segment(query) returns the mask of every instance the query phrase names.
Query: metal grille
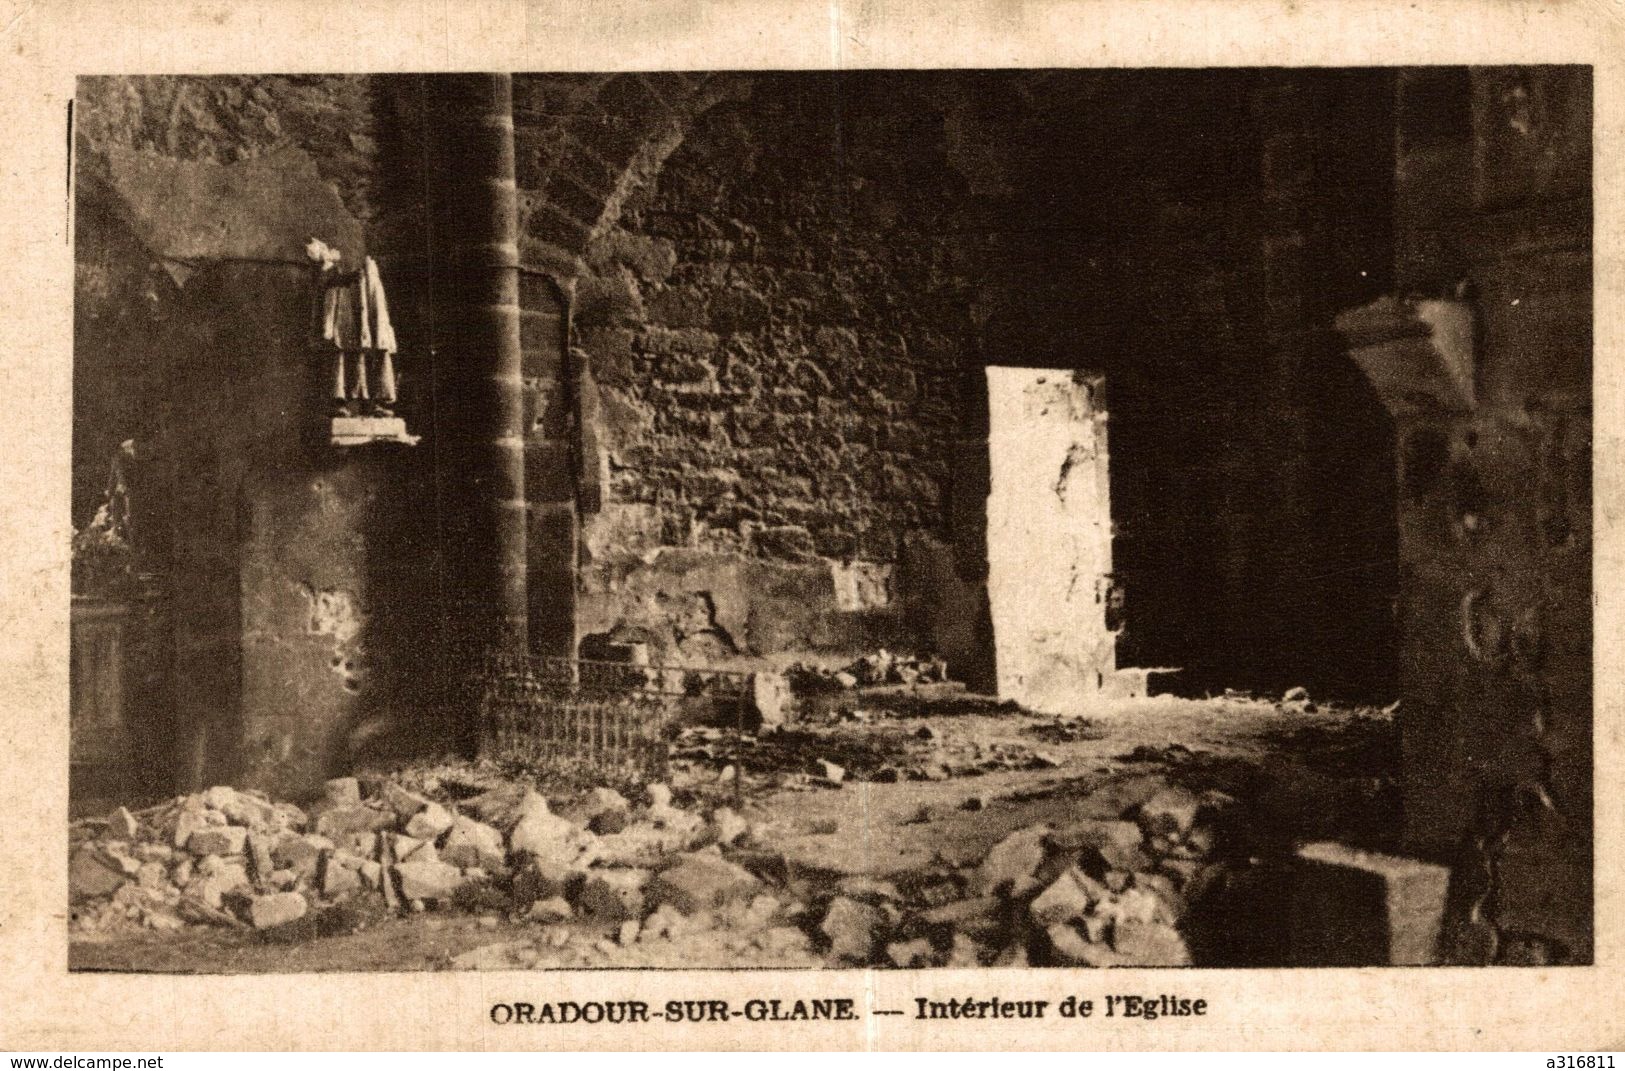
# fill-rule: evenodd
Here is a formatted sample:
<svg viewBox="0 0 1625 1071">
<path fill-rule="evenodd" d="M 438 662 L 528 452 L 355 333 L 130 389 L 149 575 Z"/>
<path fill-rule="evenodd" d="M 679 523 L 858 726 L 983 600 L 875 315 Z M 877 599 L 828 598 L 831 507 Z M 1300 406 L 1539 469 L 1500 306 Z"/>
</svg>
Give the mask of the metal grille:
<svg viewBox="0 0 1625 1071">
<path fill-rule="evenodd" d="M 737 728 L 742 725 L 750 695 L 750 675 L 730 671 L 517 655 L 493 655 L 486 658 L 482 684 L 482 715 L 489 756 L 522 764 L 541 774 L 568 781 L 644 783 L 665 778 L 671 738 L 681 724 L 708 724 Z"/>
</svg>

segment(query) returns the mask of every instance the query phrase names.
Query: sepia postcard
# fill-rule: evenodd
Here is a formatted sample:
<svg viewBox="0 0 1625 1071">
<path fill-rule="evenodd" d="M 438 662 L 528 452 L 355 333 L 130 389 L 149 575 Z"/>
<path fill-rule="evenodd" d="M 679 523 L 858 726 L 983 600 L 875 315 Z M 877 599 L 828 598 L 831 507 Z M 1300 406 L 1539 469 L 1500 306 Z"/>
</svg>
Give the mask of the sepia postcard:
<svg viewBox="0 0 1625 1071">
<path fill-rule="evenodd" d="M 1054 3 L 266 3 L 17 4 L 1 21 L 7 274 L 5 593 L 0 1043 L 11 1049 L 1526 1049 L 1587 1053 L 1620 1046 L 1617 521 L 1623 9 L 1607 4 Z"/>
</svg>

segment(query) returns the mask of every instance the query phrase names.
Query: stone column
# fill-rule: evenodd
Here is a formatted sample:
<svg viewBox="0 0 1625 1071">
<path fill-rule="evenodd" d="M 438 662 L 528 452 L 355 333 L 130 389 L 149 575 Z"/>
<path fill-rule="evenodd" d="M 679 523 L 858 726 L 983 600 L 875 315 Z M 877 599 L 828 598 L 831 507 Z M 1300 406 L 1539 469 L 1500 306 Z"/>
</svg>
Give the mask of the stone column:
<svg viewBox="0 0 1625 1071">
<path fill-rule="evenodd" d="M 442 547 L 452 588 L 447 594 L 449 671 L 455 686 L 473 680 L 482 656 L 492 650 L 523 652 L 527 644 L 526 515 L 517 220 L 511 77 L 504 74 L 438 76 L 429 81 L 435 144 L 430 180 L 434 185 L 431 300 L 435 358 L 434 427 L 443 532 Z M 467 707 L 461 739 L 471 751 L 479 741 L 472 692 L 458 691 Z"/>
</svg>

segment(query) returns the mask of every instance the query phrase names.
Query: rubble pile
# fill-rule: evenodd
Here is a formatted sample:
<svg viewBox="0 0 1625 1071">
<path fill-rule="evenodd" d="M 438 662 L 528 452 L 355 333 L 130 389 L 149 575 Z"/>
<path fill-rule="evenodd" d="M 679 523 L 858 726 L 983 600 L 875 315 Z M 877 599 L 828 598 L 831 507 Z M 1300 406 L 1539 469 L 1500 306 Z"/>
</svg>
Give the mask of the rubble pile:
<svg viewBox="0 0 1625 1071">
<path fill-rule="evenodd" d="M 920 657 L 898 654 L 882 648 L 839 669 L 799 663 L 787 667 L 783 674 L 792 690 L 800 695 L 884 685 L 909 685 L 944 682 L 948 681 L 946 660 L 934 656 Z"/>
<path fill-rule="evenodd" d="M 74 823 L 71 848 L 70 891 L 75 932 L 217 926 L 272 932 L 357 899 L 404 913 L 455 907 L 540 925 L 541 940 L 507 944 L 460 966 L 521 965 L 588 932 L 577 953 L 607 955 L 636 944 L 715 932 L 776 954 L 822 954 L 832 963 L 899 966 L 1188 964 L 1191 956 L 1180 928 L 1188 910 L 1225 871 L 1214 850 L 1231 798 L 1163 783 L 1118 816 L 1025 827 L 1003 838 L 976 864 L 881 878 L 802 873 L 763 839 L 772 832 L 724 806 L 705 813 L 675 805 L 666 785 L 651 785 L 637 804 L 602 787 L 555 805 L 524 783 L 500 783 L 464 800 L 437 800 L 393 780 L 328 782 L 324 797 L 305 810 L 249 790 L 218 787 L 139 812 Z M 838 783 L 841 770 L 829 763 L 822 776 Z"/>
<path fill-rule="evenodd" d="M 723 858 L 721 848 L 749 840 L 751 825 L 725 806 L 706 816 L 675 806 L 666 785 L 649 785 L 646 800 L 636 807 L 615 791 L 600 787 L 555 811 L 544 796 L 523 784 L 505 784 L 459 802 L 441 802 L 385 779 L 364 787 L 355 777 L 327 782 L 325 796 L 306 811 L 255 792 L 220 786 L 136 814 L 121 808 L 106 819 L 82 820 L 72 826 L 70 853 L 71 926 L 80 933 L 139 926 L 164 931 L 195 924 L 270 930 L 355 897 L 369 897 L 397 910 L 423 911 L 441 907 L 505 908 L 515 916 L 554 922 L 579 917 L 597 924 L 669 932 L 699 913 L 742 905 L 766 923 L 780 915 L 779 905 L 750 873 Z"/>
<path fill-rule="evenodd" d="M 906 967 L 943 966 L 1178 966 L 1193 962 L 1183 929 L 1192 906 L 1225 880 L 1230 864 L 1216 854 L 1216 843 L 1237 804 L 1216 790 L 1200 794 L 1167 783 L 1116 818 L 1090 818 L 1063 825 L 1045 824 L 1022 828 L 1002 839 L 971 872 L 914 876 L 907 890 L 888 882 L 848 881 L 827 908 L 819 927 L 835 960 Z"/>
</svg>

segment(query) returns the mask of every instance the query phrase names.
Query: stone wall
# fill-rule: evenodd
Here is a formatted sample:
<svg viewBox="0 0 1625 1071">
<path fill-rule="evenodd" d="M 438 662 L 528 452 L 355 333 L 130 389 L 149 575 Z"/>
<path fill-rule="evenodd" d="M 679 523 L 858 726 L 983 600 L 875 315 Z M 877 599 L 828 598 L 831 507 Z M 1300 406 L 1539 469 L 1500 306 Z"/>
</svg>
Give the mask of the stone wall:
<svg viewBox="0 0 1625 1071">
<path fill-rule="evenodd" d="M 1390 437 L 1379 405 L 1331 335 L 1332 313 L 1388 284 L 1392 260 L 1383 208 L 1391 192 L 1391 77 L 1381 72 L 1262 74 L 1049 72 L 843 73 L 718 82 L 660 141 L 660 167 L 624 176 L 612 214 L 581 208 L 574 327 L 580 362 L 590 370 L 584 478 L 597 487 L 583 529 L 581 629 L 681 646 L 692 633 L 693 657 L 782 654 L 887 643 L 942 651 L 956 676 L 985 687 L 993 679 L 985 593 L 986 406 L 980 369 L 995 363 L 1103 372 L 1113 421 L 1115 556 L 1128 607 L 1119 664 L 1184 666 L 1189 686 L 1307 684 L 1322 692 L 1378 696 L 1391 692 L 1394 565 Z"/>
<path fill-rule="evenodd" d="M 646 630 L 659 649 L 689 659 L 920 643 L 903 623 L 902 550 L 910 535 L 943 539 L 949 444 L 958 428 L 960 375 L 974 363 L 976 335 L 963 219 L 967 190 L 948 162 L 941 110 L 883 77 L 817 74 L 760 80 L 748 99 L 723 101 L 700 116 L 654 180 L 631 195 L 614 225 L 592 243 L 576 295 L 575 336 L 596 388 L 594 429 L 603 503 L 583 527 L 582 632 Z"/>
<path fill-rule="evenodd" d="M 1463 411 L 1422 410 L 1401 422 L 1400 432 L 1406 761 L 1408 839 L 1417 850 L 1457 859 L 1455 957 L 1466 960 L 1589 962 L 1592 952 L 1591 308 L 1590 180 L 1591 78 L 1582 68 L 1489 69 L 1419 72 L 1402 81 L 1401 151 L 1397 202 L 1399 283 L 1408 293 L 1461 293 L 1477 313 L 1471 407 Z"/>
</svg>

